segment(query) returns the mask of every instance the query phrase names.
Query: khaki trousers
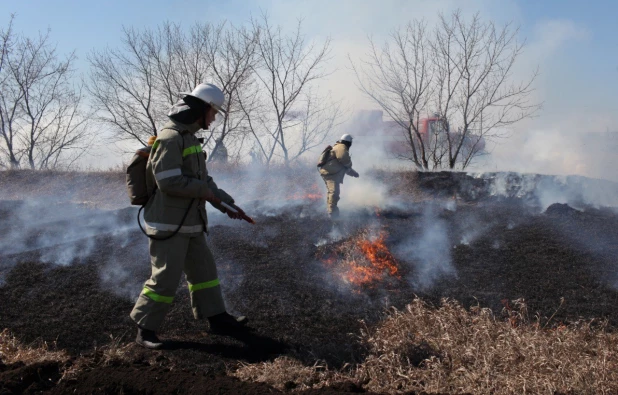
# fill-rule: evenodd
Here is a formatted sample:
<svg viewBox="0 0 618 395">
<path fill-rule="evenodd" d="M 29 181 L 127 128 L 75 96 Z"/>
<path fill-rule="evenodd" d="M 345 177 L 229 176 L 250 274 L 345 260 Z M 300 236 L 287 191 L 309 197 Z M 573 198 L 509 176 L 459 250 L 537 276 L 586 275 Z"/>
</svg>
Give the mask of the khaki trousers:
<svg viewBox="0 0 618 395">
<path fill-rule="evenodd" d="M 226 311 L 217 274 L 214 258 L 206 243 L 205 235 L 184 235 L 180 233 L 167 240 L 149 240 L 152 273 L 145 285 L 130 315 L 133 320 L 143 328 L 155 331 L 159 328 L 171 306 L 183 272 L 185 273 L 190 292 L 192 309 L 196 319 L 206 318 Z"/>
<path fill-rule="evenodd" d="M 339 217 L 339 209 L 337 206 L 337 204 L 340 199 L 340 187 L 341 183 L 332 176 L 322 176 L 327 188 L 327 211 L 329 215 L 333 218 Z"/>
</svg>

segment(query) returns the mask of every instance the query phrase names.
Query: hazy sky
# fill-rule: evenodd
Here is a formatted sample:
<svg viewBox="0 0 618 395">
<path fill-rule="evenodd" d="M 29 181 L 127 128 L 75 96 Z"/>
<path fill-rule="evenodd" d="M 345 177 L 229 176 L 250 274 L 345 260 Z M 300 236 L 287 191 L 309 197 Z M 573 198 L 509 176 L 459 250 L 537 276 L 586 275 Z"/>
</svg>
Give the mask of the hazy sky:
<svg viewBox="0 0 618 395">
<path fill-rule="evenodd" d="M 58 43 L 59 52 L 77 51 L 79 72 L 87 72 L 86 56 L 91 50 L 119 46 L 122 25 L 138 28 L 154 27 L 165 21 L 182 23 L 231 21 L 236 24 L 246 23 L 251 16 L 266 11 L 274 22 L 285 27 L 296 23 L 297 18 L 302 17 L 307 38 L 319 40 L 329 36 L 333 42 L 330 67 L 335 71 L 329 79 L 322 82 L 321 89 L 331 91 L 334 96 L 344 98 L 354 109 L 375 107 L 357 91 L 347 66 L 347 55 L 356 58 L 366 51 L 367 36 L 371 35 L 379 42 L 393 29 L 414 18 L 425 18 L 431 25 L 440 10 L 447 13 L 459 7 L 466 14 L 480 12 L 482 16 L 500 23 L 512 22 L 520 27 L 520 39 L 526 40 L 527 46 L 518 68 L 523 75 L 538 66 L 541 73 L 536 84 L 536 98 L 544 103 L 544 108 L 537 118 L 519 125 L 513 143 L 495 148 L 491 167 L 526 171 L 579 173 L 616 179 L 617 156 L 601 143 L 584 149 L 588 140 L 580 134 L 618 129 L 618 1 L 602 0 L 583 1 L 569 0 L 459 0 L 307 1 L 200 1 L 196 0 L 176 1 L 50 1 L 2 1 L 0 5 L 0 26 L 5 27 L 11 13 L 16 13 L 15 30 L 29 36 L 50 28 L 52 41 Z M 592 159 L 599 160 L 599 155 L 606 155 L 608 166 L 596 165 L 590 170 Z M 599 145 L 605 150 L 599 154 Z"/>
</svg>

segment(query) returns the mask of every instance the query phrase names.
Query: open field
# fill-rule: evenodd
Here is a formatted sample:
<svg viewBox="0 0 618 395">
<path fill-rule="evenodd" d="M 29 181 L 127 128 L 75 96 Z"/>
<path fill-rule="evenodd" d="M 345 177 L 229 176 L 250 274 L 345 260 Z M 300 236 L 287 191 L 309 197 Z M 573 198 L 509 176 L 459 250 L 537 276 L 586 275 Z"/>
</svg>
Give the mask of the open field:
<svg viewBox="0 0 618 395">
<path fill-rule="evenodd" d="M 166 351 L 147 351 L 134 344 L 135 329 L 127 314 L 149 273 L 147 241 L 135 224 L 136 209 L 127 206 L 122 174 L 2 172 L 0 176 L 0 328 L 0 394 L 43 391 L 51 393 L 268 393 L 272 392 L 477 393 L 618 393 L 618 184 L 599 180 L 501 173 L 493 174 L 377 172 L 360 180 L 367 183 L 367 197 L 342 196 L 343 222 L 335 229 L 323 213 L 323 184 L 307 173 L 276 170 L 270 175 L 214 170 L 215 178 L 257 222 L 254 227 L 213 213 L 208 240 L 217 261 L 228 310 L 250 316 L 251 332 L 237 338 L 207 334 L 207 323 L 193 320 L 186 285 L 181 287 L 160 336 L 168 341 Z M 355 180 L 346 180 L 342 188 L 353 189 Z"/>
</svg>

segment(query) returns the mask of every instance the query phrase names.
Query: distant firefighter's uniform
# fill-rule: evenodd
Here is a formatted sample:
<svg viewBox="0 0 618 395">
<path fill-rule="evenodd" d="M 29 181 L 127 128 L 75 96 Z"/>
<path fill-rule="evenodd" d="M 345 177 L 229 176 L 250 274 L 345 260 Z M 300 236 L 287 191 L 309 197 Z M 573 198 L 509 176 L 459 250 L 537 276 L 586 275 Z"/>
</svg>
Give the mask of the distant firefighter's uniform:
<svg viewBox="0 0 618 395">
<path fill-rule="evenodd" d="M 209 189 L 225 203 L 233 204 L 234 200 L 224 191 L 218 188 L 206 169 L 206 156 L 195 134 L 199 129 L 198 124 L 186 125 L 171 120 L 159 133 L 153 145 L 147 167 L 147 186 L 154 193 L 145 207 L 144 216 L 147 234 L 159 237 L 167 236 L 177 229 L 186 213 L 185 221 L 177 234 L 166 240 L 149 240 L 152 274 L 146 282 L 130 315 L 139 326 L 155 332 L 162 323 L 172 303 L 183 272 L 186 274 L 194 317 L 200 319 L 226 312 L 213 256 L 206 243 L 205 234 L 207 223 L 205 200 L 200 199 Z M 224 213 L 225 208 L 214 206 Z"/>
<path fill-rule="evenodd" d="M 327 210 L 332 219 L 339 216 L 339 211 L 337 204 L 340 199 L 340 187 L 346 174 L 357 177 L 358 173 L 352 169 L 352 162 L 348 146 L 339 142 L 334 145 L 326 162 L 319 170 L 320 174 L 326 185 L 327 189 Z"/>
</svg>

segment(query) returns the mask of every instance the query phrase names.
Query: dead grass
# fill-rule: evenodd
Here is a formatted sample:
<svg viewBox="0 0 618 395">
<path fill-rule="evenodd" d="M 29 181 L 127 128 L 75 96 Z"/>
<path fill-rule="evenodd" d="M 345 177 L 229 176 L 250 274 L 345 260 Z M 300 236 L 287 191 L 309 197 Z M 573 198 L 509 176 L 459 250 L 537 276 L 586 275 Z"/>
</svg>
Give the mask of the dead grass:
<svg viewBox="0 0 618 395">
<path fill-rule="evenodd" d="M 111 340 L 109 344 L 95 349 L 92 355 L 82 356 L 78 358 L 64 370 L 63 374 L 59 382 L 76 380 L 78 376 L 81 372 L 94 369 L 101 366 L 120 365 L 124 363 L 130 363 L 132 360 L 130 356 L 130 351 L 134 346 L 133 342 L 123 344 L 123 337 L 114 338 L 111 334 L 110 336 Z"/>
<path fill-rule="evenodd" d="M 66 361 L 70 358 L 67 353 L 62 350 L 57 350 L 56 345 L 41 341 L 39 341 L 29 345 L 25 345 L 18 341 L 16 337 L 12 335 L 8 329 L 4 329 L 0 334 L 0 360 L 5 364 L 13 364 L 18 362 L 22 362 L 27 365 L 47 361 L 56 361 L 61 362 Z"/>
<path fill-rule="evenodd" d="M 419 300 L 415 300 L 402 311 L 393 309 L 382 323 L 374 328 L 365 328 L 360 335 L 360 341 L 367 347 L 368 355 L 365 361 L 355 366 L 334 370 L 319 366 L 308 367 L 290 358 L 280 358 L 272 362 L 242 366 L 231 374 L 243 380 L 264 382 L 280 389 L 295 389 L 318 388 L 338 383 L 352 382 L 370 391 L 389 393 L 399 393 L 411 391 L 434 393 L 515 394 L 549 394 L 562 393 L 585 394 L 618 394 L 618 334 L 607 331 L 603 324 L 598 325 L 588 322 L 557 326 L 550 329 L 529 318 L 524 301 L 515 301 L 514 307 L 505 307 L 506 319 L 498 318 L 489 310 L 477 307 L 467 310 L 454 301 L 444 300 L 439 308 L 434 308 Z"/>
<path fill-rule="evenodd" d="M 115 364 L 130 362 L 131 361 L 130 350 L 136 346 L 132 341 L 127 343 L 123 336 L 114 338 L 114 336 L 110 334 L 110 343 L 104 346 L 95 348 L 94 355 L 92 359 L 93 364 L 101 366 L 107 366 Z"/>
<path fill-rule="evenodd" d="M 94 369 L 101 366 L 117 365 L 130 362 L 130 349 L 135 346 L 133 343 L 123 344 L 122 338 L 117 338 L 111 337 L 111 342 L 104 346 L 95 349 L 92 355 L 82 356 L 76 358 L 72 358 L 63 350 L 58 350 L 55 344 L 48 344 L 47 342 L 37 341 L 30 345 L 23 345 L 16 337 L 12 335 L 8 329 L 4 329 L 0 334 L 0 361 L 7 365 L 18 363 L 22 363 L 27 366 L 38 363 L 51 361 L 57 362 L 60 366 L 62 376 L 58 382 L 75 380 L 82 371 Z"/>
<path fill-rule="evenodd" d="M 335 383 L 337 375 L 326 367 L 318 362 L 312 366 L 306 366 L 294 359 L 286 356 L 276 358 L 274 361 L 254 364 L 247 364 L 243 363 L 232 375 L 246 381 L 259 382 L 266 383 L 280 390 L 302 390 L 314 388 L 321 388 Z"/>
</svg>

